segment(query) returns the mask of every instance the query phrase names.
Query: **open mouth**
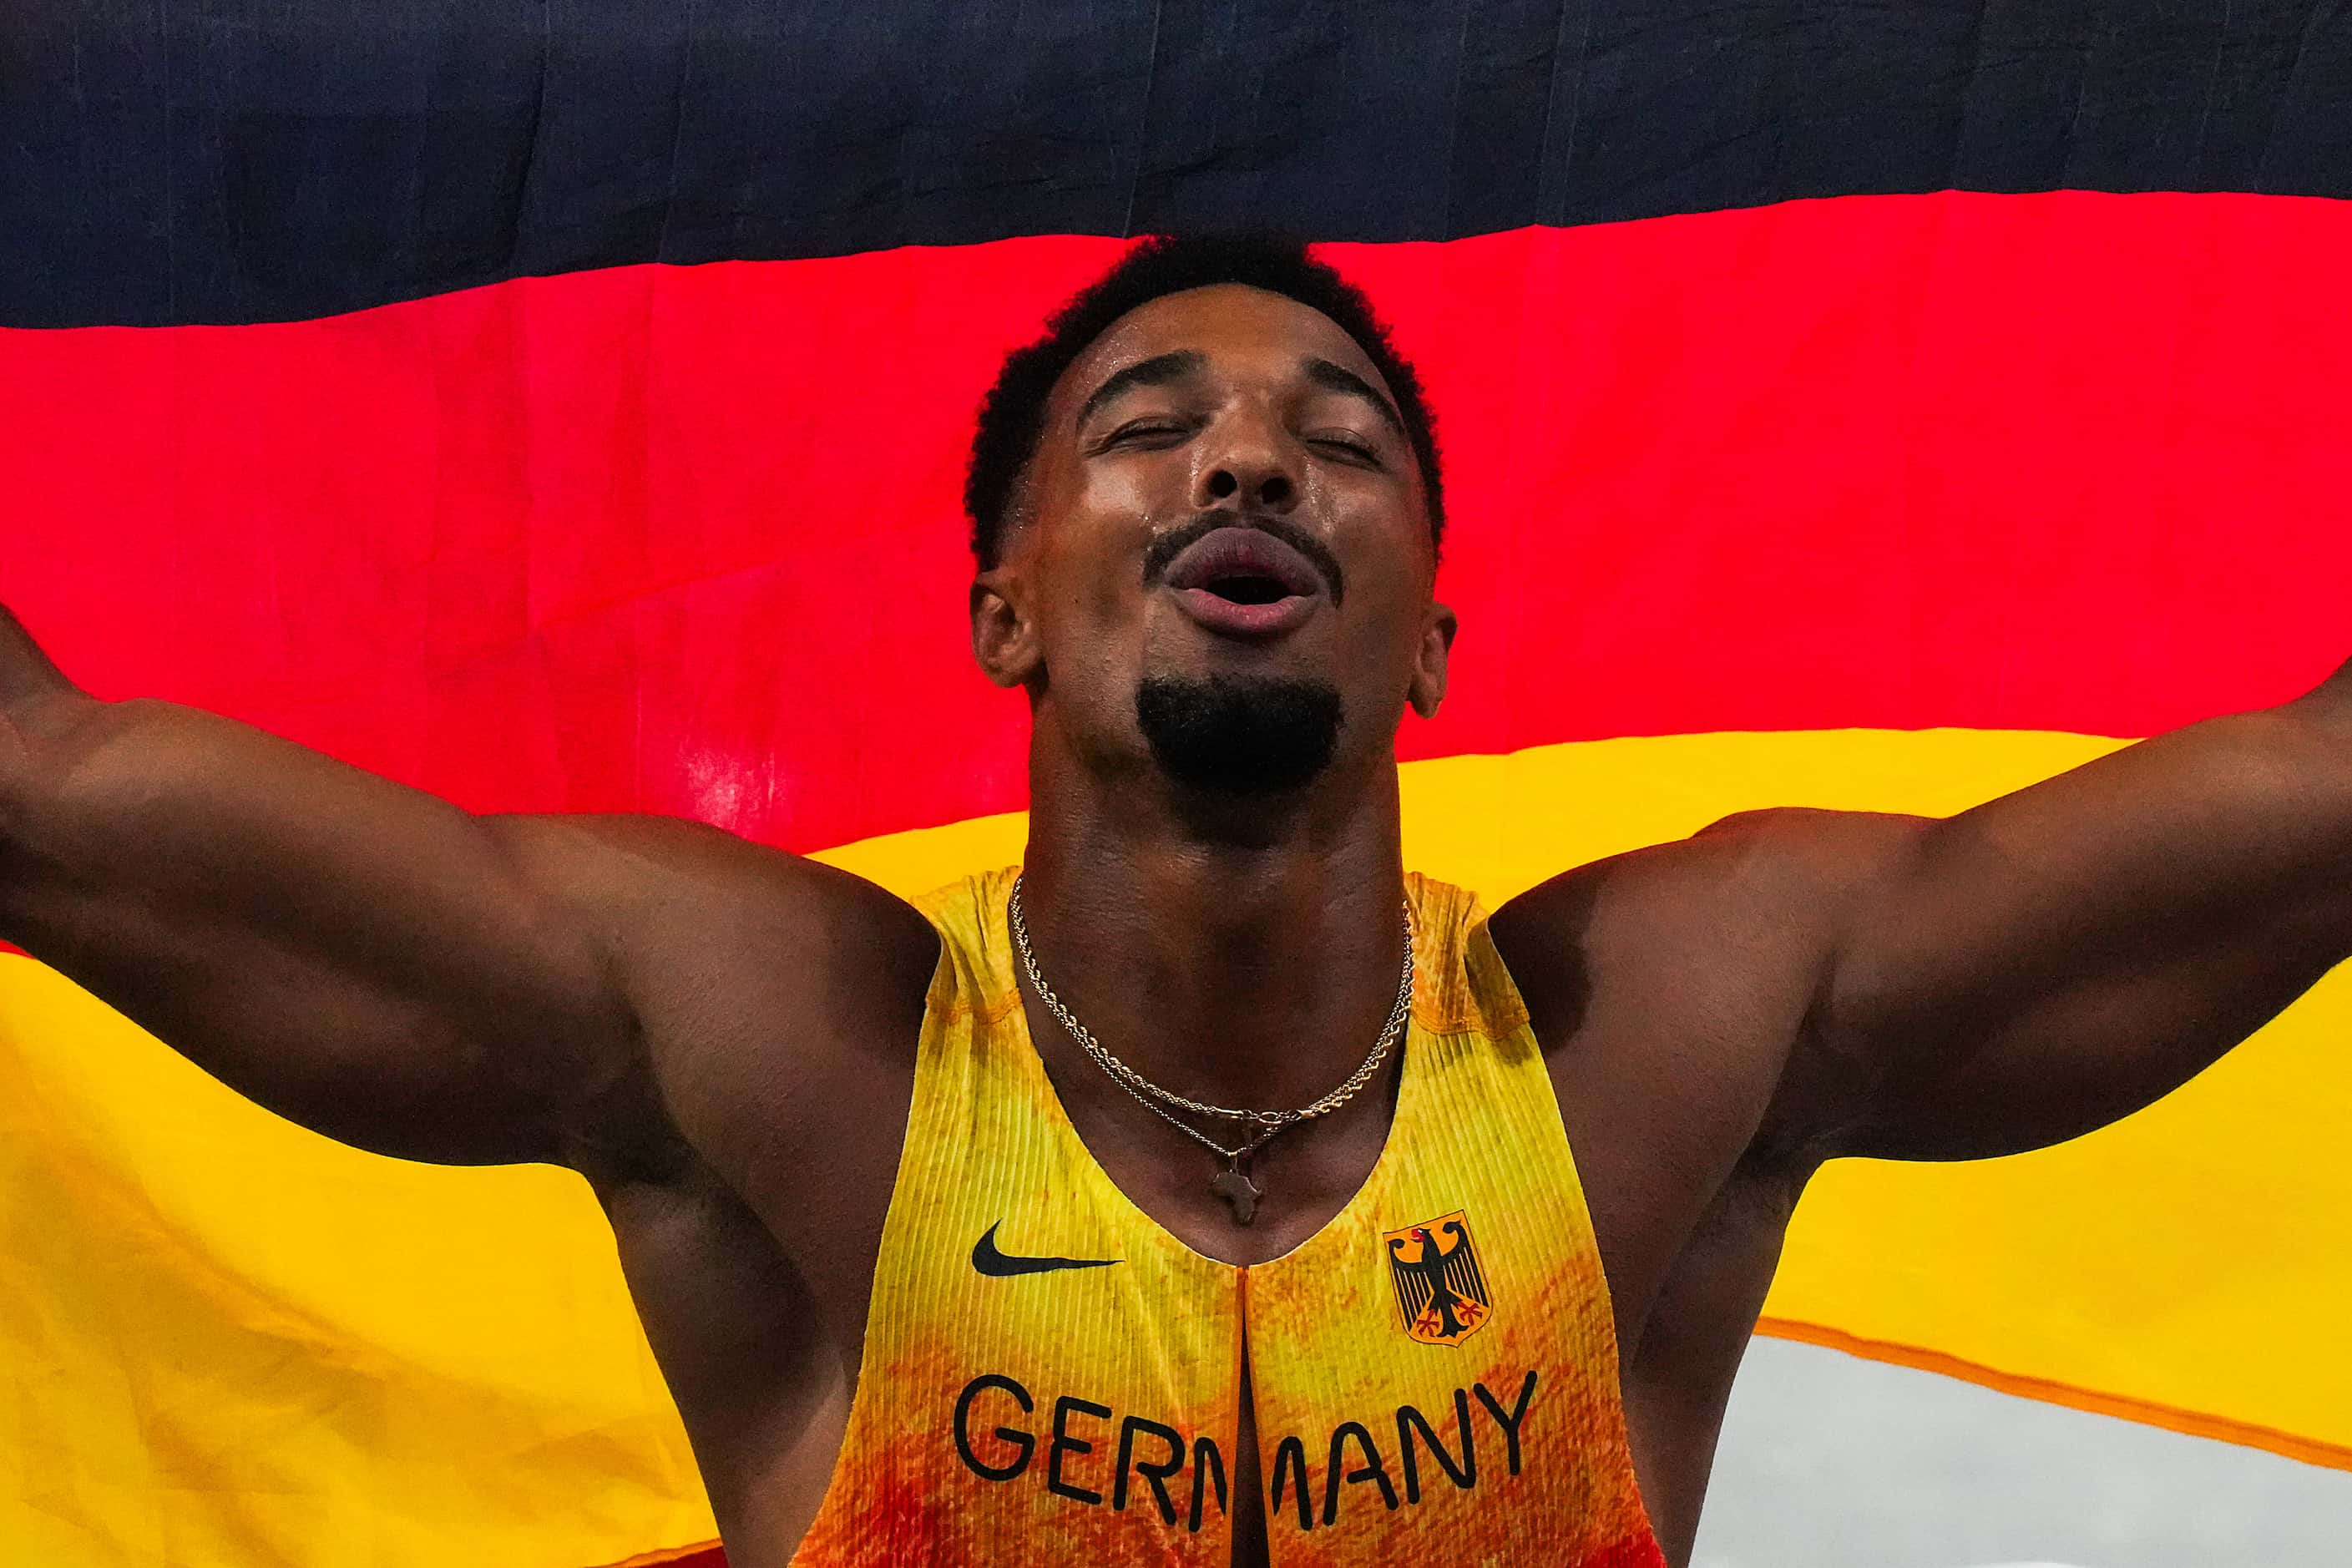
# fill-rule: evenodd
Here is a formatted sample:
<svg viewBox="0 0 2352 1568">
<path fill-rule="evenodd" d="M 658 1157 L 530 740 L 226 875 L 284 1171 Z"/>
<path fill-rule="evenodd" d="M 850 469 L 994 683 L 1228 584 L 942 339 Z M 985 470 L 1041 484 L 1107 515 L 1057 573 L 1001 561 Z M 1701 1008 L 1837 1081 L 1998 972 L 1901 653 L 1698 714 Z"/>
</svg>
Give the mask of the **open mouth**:
<svg viewBox="0 0 2352 1568">
<path fill-rule="evenodd" d="M 1215 596 L 1238 605 L 1253 605 L 1271 604 L 1292 595 L 1292 590 L 1286 584 L 1270 575 L 1245 572 L 1237 572 L 1213 577 L 1198 584 L 1202 590 Z"/>
<path fill-rule="evenodd" d="M 1238 525 L 1218 528 L 1196 540 L 1171 562 L 1165 581 L 1178 590 L 1200 590 L 1239 605 L 1264 605 L 1287 596 L 1314 595 L 1323 586 L 1318 569 L 1295 549 L 1262 530 Z"/>
<path fill-rule="evenodd" d="M 1323 602 L 1325 584 L 1316 566 L 1292 546 L 1258 529 L 1235 525 L 1218 528 L 1196 540 L 1171 561 L 1164 582 L 1186 614 L 1204 629 L 1226 636 L 1257 640 L 1278 636 L 1304 624 Z"/>
</svg>

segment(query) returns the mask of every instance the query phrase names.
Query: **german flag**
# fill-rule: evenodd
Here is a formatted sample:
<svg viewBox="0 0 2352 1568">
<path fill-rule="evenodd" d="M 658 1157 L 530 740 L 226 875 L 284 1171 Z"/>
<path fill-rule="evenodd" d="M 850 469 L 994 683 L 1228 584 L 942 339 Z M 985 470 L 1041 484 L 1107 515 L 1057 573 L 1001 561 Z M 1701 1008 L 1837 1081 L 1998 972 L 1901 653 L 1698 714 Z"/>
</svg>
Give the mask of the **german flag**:
<svg viewBox="0 0 2352 1568">
<path fill-rule="evenodd" d="M 0 102 L 0 595 L 91 689 L 215 709 L 479 810 L 671 812 L 834 862 L 908 894 L 1020 853 L 1025 786 L 1023 709 L 970 666 L 959 482 L 975 405 L 1002 356 L 1138 234 L 1253 225 L 1307 233 L 1372 296 L 1432 391 L 1454 518 L 1439 590 L 1463 621 L 1447 710 L 1402 736 L 1409 863 L 1498 900 L 1563 868 L 1773 804 L 1948 814 L 2166 728 L 2303 692 L 2351 652 L 2352 28 L 2334 5 L 1476 4 L 864 6 L 746 1 L 155 6 L 32 0 L 11 10 Z M 360 1154 L 256 1110 L 28 957 L 0 956 L 0 1531 L 8 1563 L 577 1568 L 719 1558 L 697 1473 L 585 1185 L 556 1169 L 447 1170 Z M 1832 1165 L 1801 1209 L 1760 1331 L 2351 1470 L 2351 989 L 2338 974 L 2193 1084 L 2120 1126 L 2035 1155 L 1957 1166 Z"/>
</svg>

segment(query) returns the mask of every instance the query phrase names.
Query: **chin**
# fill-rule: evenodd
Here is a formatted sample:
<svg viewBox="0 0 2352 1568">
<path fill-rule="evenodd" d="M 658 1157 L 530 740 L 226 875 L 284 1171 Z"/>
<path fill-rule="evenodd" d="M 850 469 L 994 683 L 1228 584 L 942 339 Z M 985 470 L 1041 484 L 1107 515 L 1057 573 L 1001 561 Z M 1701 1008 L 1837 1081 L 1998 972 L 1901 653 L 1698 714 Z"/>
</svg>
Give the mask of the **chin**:
<svg viewBox="0 0 2352 1568">
<path fill-rule="evenodd" d="M 1333 762 L 1345 721 L 1345 704 L 1336 683 L 1318 674 L 1262 668 L 1227 669 L 1149 675 L 1139 683 L 1135 699 L 1136 721 L 1161 773 L 1175 783 L 1214 795 L 1254 798 L 1295 793 L 1322 775 Z"/>
</svg>

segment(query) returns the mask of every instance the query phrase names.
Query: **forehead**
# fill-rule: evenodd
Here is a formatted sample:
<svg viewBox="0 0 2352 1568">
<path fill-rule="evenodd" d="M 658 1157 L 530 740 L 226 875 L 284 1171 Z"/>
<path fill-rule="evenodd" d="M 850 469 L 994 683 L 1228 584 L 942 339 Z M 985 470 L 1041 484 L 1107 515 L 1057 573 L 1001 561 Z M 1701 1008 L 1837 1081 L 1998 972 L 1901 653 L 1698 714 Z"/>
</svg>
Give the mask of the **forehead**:
<svg viewBox="0 0 2352 1568">
<path fill-rule="evenodd" d="M 1182 290 L 1152 300 L 1120 317 L 1080 353 L 1057 381 L 1050 402 L 1063 409 L 1122 366 L 1181 349 L 1202 353 L 1213 374 L 1276 377 L 1298 374 L 1303 360 L 1319 358 L 1348 368 L 1393 398 L 1393 391 L 1358 342 L 1323 312 L 1287 296 L 1242 284 L 1225 283 Z"/>
</svg>

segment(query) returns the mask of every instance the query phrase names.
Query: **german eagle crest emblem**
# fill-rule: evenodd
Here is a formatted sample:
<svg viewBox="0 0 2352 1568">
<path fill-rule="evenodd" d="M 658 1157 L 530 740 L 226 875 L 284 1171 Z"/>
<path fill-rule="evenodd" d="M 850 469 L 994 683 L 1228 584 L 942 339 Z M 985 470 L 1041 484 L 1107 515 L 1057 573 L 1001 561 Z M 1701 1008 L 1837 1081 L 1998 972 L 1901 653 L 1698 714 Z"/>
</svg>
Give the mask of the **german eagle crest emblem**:
<svg viewBox="0 0 2352 1568">
<path fill-rule="evenodd" d="M 1492 1312 L 1492 1301 L 1463 1211 L 1456 1211 L 1442 1217 L 1383 1234 L 1389 1266 L 1404 1330 L 1411 1338 L 1423 1343 L 1456 1345 L 1486 1325 Z"/>
</svg>

